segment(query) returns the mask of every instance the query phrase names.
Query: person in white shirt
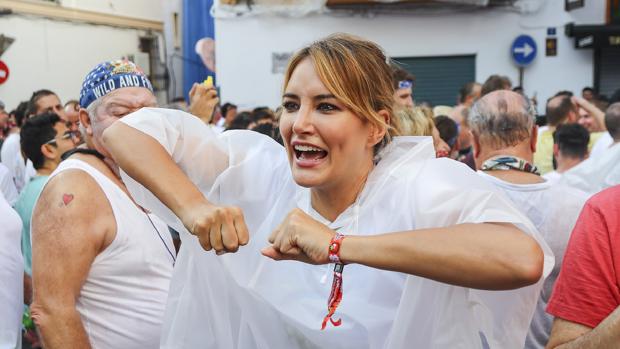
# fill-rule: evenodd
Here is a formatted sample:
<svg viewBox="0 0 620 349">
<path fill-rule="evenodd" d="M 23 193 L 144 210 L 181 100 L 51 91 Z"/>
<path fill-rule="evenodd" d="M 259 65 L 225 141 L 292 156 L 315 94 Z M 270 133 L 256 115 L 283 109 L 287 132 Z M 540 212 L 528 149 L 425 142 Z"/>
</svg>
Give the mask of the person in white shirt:
<svg viewBox="0 0 620 349">
<path fill-rule="evenodd" d="M 10 134 L 4 142 L 0 151 L 0 161 L 8 168 L 18 192 L 21 192 L 30 179 L 36 175 L 36 171 L 31 161 L 24 158 L 21 151 L 20 134 L 20 128 L 27 118 L 36 115 L 46 112 L 55 112 L 61 119 L 66 120 L 65 112 L 60 100 L 56 94 L 49 90 L 43 89 L 34 92 L 29 100 L 25 110 L 16 110 L 15 117 L 16 126 L 12 129 Z"/>
<path fill-rule="evenodd" d="M 0 191 L 4 196 L 10 206 L 13 206 L 17 200 L 19 196 L 17 189 L 13 180 L 13 178 L 8 168 L 0 162 Z"/>
<path fill-rule="evenodd" d="M 550 276 L 545 280 L 525 345 L 526 349 L 543 349 L 550 335 L 553 319 L 545 310 L 560 270 L 561 263 L 572 229 L 587 198 L 587 194 L 572 188 L 551 184 L 540 176 L 537 168 L 532 165 L 536 143 L 537 129 L 535 117 L 528 100 L 521 95 L 511 91 L 496 91 L 482 97 L 470 111 L 469 122 L 473 136 L 474 158 L 479 175 L 505 193 L 515 204 L 534 224 L 554 253 L 556 260 L 555 266 Z M 561 141 L 570 130 L 582 130 L 584 134 L 577 140 L 587 152 L 588 132 L 581 125 L 560 125 L 555 131 Z"/>
<path fill-rule="evenodd" d="M 553 152 L 556 165 L 556 169 L 543 175 L 545 179 L 552 183 L 557 182 L 565 172 L 578 165 L 588 158 L 588 146 L 590 138 L 590 133 L 582 126 L 578 124 L 562 124 L 557 127 L 553 135 L 554 139 L 554 145 Z"/>
<path fill-rule="evenodd" d="M 23 260 L 21 252 L 21 227 L 22 223 L 17 212 L 14 211 L 6 200 L 1 191 L 0 194 L 0 296 L 0 349 L 10 349 L 21 348 L 21 323 L 23 308 L 23 279 L 24 271 Z"/>
<path fill-rule="evenodd" d="M 597 158 L 603 155 L 608 148 L 615 143 L 609 132 L 606 132 L 606 133 L 602 135 L 592 148 L 590 155 L 591 158 Z"/>
<path fill-rule="evenodd" d="M 20 144 L 20 127 L 25 120 L 24 116 L 16 119 L 17 125 L 11 130 L 9 135 L 5 140 L 0 150 L 0 158 L 1 162 L 9 171 L 12 180 L 19 194 L 23 188 L 36 173 L 36 171 L 31 162 L 22 156 Z"/>
<path fill-rule="evenodd" d="M 550 251 L 526 217 L 513 208 L 507 199 L 465 166 L 449 159 L 435 159 L 431 137 L 393 137 L 393 88 L 385 53 L 375 43 L 339 33 L 305 47 L 293 57 L 286 72 L 280 128 L 285 148 L 263 134 L 244 130 L 228 131 L 218 136 L 205 123 L 180 111 L 146 108 L 120 119 L 104 132 L 104 146 L 123 170 L 121 174 L 137 201 L 161 216 L 180 233 L 183 241 L 175 269 L 161 348 L 408 348 L 444 348 L 465 347 L 522 348 L 543 276 L 554 262 Z M 340 256 L 344 262 L 342 299 L 326 309 L 332 267 L 267 259 L 296 259 L 317 264 L 329 264 L 329 243 L 338 237 L 342 242 Z"/>
<path fill-rule="evenodd" d="M 620 105 L 620 101 L 609 106 L 605 114 L 605 123 L 608 130 L 608 134 L 612 137 L 613 142 L 604 153 L 597 157 L 588 159 L 564 173 L 560 181 L 569 186 L 575 187 L 591 194 L 597 193 L 604 189 L 620 184 L 620 145 Z"/>
</svg>

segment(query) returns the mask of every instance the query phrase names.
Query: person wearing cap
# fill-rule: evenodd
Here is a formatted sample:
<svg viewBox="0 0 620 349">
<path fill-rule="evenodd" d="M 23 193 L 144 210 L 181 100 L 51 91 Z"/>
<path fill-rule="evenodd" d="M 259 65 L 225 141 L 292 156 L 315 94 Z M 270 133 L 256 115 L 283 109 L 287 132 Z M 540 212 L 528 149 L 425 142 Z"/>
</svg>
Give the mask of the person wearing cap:
<svg viewBox="0 0 620 349">
<path fill-rule="evenodd" d="M 31 225 L 32 235 L 32 273 L 34 289 L 31 309 L 32 317 L 40 332 L 44 348 L 158 348 L 167 295 L 176 254 L 167 226 L 159 219 L 136 204 L 119 177 L 117 168 L 113 160 L 101 146 L 101 133 L 110 125 L 123 116 L 141 108 L 156 106 L 156 101 L 150 81 L 134 63 L 124 60 L 100 63 L 85 78 L 80 95 L 80 127 L 85 146 L 64 154 L 66 158 L 50 176 L 35 206 Z"/>
</svg>

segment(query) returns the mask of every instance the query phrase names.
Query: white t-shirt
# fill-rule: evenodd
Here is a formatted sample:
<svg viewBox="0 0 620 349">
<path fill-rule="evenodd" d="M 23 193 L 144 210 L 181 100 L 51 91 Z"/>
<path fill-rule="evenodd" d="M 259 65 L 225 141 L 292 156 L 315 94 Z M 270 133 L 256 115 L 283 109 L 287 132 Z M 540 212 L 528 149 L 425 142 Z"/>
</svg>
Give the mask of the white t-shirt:
<svg viewBox="0 0 620 349">
<path fill-rule="evenodd" d="M 12 133 L 5 140 L 0 151 L 0 162 L 7 167 L 13 179 L 17 191 L 20 192 L 23 188 L 36 173 L 36 172 L 31 161 L 24 159 L 21 152 L 20 139 L 20 133 Z"/>
<path fill-rule="evenodd" d="M 557 172 L 558 171 L 551 171 L 541 176 L 545 179 L 550 183 L 552 184 L 558 181 L 562 176 L 562 174 Z"/>
<path fill-rule="evenodd" d="M 558 182 L 584 191 L 592 195 L 610 187 L 620 184 L 620 142 L 608 148 L 601 156 L 594 158 L 589 158 L 582 162 L 578 165 L 563 173 L 562 177 Z"/>
<path fill-rule="evenodd" d="M 0 192 L 0 349 L 15 349 L 21 341 L 21 323 L 23 308 L 23 277 L 24 271 L 23 258 L 21 252 L 21 235 L 22 223 L 18 214 L 14 211 Z"/>
<path fill-rule="evenodd" d="M 561 265 L 568 241 L 573 228 L 583 206 L 588 197 L 587 193 L 576 189 L 546 182 L 534 184 L 513 184 L 494 177 L 482 171 L 477 171 L 480 176 L 505 192 L 518 208 L 532 221 L 555 255 L 556 263 L 551 273 L 544 282 L 526 342 L 525 349 L 543 349 L 547 343 L 553 320 L 553 316 L 547 314 L 545 310 L 553 289 L 554 284 L 559 274 Z"/>
<path fill-rule="evenodd" d="M 19 196 L 12 176 L 10 172 L 6 166 L 0 163 L 0 191 L 4 196 L 10 206 L 13 206 L 17 200 Z"/>
<path fill-rule="evenodd" d="M 121 119 L 123 123 L 142 131 L 156 139 L 211 202 L 241 207 L 251 235 L 250 242 L 236 253 L 219 256 L 203 250 L 195 237 L 187 232 L 176 217 L 148 191 L 124 173 L 123 179 L 135 199 L 179 231 L 183 244 L 174 272 L 162 338 L 162 348 L 396 348 L 410 347 L 413 342 L 420 348 L 480 347 L 486 341 L 493 348 L 522 348 L 542 282 L 532 286 L 510 291 L 492 292 L 457 287 L 418 277 L 355 265 L 346 265 L 344 275 L 344 295 L 334 319 L 342 318 L 342 326 L 320 330 L 331 285 L 331 266 L 315 266 L 292 261 L 276 262 L 261 255 L 259 250 L 268 245 L 267 238 L 293 208 L 299 208 L 319 219 L 311 209 L 309 189 L 298 186 L 293 180 L 284 148 L 268 137 L 255 132 L 242 130 L 228 131 L 218 136 L 196 117 L 178 111 L 145 108 Z M 537 238 L 545 254 L 545 273 L 550 272 L 553 265 L 552 253 L 527 218 L 518 212 L 504 196 L 462 164 L 449 159 L 435 159 L 431 137 L 399 137 L 382 152 L 381 160 L 370 174 L 356 201 L 328 226 L 346 234 L 366 235 L 452 225 L 467 222 L 513 222 Z"/>
<path fill-rule="evenodd" d="M 603 155 L 609 148 L 613 143 L 613 139 L 610 134 L 609 132 L 605 132 L 594 145 L 590 153 L 590 158 L 597 158 Z"/>
</svg>

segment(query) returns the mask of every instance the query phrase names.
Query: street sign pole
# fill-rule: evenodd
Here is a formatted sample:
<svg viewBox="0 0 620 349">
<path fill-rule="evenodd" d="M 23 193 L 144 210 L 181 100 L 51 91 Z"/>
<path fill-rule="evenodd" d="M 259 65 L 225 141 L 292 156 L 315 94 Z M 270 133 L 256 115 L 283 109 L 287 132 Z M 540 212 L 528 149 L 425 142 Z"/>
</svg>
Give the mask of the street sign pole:
<svg viewBox="0 0 620 349">
<path fill-rule="evenodd" d="M 529 65 L 533 62 L 537 54 L 537 46 L 535 40 L 531 36 L 525 35 L 519 35 L 513 42 L 511 46 L 511 54 L 514 61 L 518 67 L 519 71 L 519 86 L 524 87 L 524 68 Z"/>
</svg>

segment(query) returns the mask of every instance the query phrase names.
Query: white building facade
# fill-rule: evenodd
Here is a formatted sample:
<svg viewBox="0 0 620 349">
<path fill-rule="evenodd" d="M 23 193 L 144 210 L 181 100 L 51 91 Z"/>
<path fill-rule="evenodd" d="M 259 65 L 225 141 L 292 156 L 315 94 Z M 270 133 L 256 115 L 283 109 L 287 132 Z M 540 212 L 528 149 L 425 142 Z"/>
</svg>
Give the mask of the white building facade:
<svg viewBox="0 0 620 349">
<path fill-rule="evenodd" d="M 560 90 L 571 90 L 578 95 L 583 87 L 593 85 L 595 81 L 594 54 L 592 49 L 575 49 L 575 39 L 564 34 L 567 23 L 586 24 L 604 24 L 606 20 L 606 0 L 585 1 L 585 7 L 569 11 L 565 11 L 565 0 L 541 0 L 520 3 L 527 8 L 521 12 L 515 7 L 493 7 L 464 11 L 450 7 L 434 12 L 410 10 L 402 13 L 381 14 L 368 10 L 361 16 L 358 11 L 351 12 L 335 11 L 296 18 L 263 15 L 216 18 L 216 52 L 217 72 L 223 101 L 229 101 L 248 107 L 263 105 L 274 107 L 280 103 L 283 74 L 273 72 L 272 54 L 290 53 L 312 41 L 336 32 L 346 32 L 367 38 L 380 44 L 391 57 L 434 57 L 467 56 L 475 58 L 475 80 L 482 83 L 493 73 L 508 76 L 515 86 L 519 84 L 519 71 L 511 57 L 511 44 L 517 36 L 524 34 L 533 37 L 538 47 L 537 58 L 524 70 L 523 87 L 528 96 L 536 94 L 539 101 L 539 112 L 544 113 L 544 101 Z M 557 38 L 557 56 L 546 56 L 546 38 Z M 549 35 L 554 29 L 556 35 Z"/>
</svg>

